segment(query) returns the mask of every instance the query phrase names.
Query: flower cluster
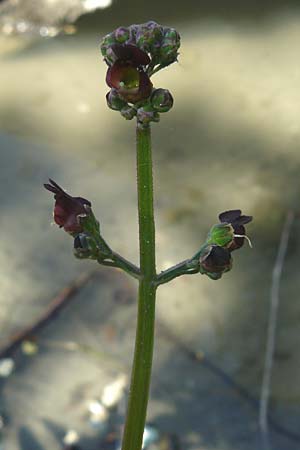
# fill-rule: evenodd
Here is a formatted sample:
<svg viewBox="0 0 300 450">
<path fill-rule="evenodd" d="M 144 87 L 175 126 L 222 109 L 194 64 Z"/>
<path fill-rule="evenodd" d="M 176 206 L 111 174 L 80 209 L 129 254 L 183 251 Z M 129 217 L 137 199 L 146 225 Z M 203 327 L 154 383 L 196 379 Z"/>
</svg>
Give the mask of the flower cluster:
<svg viewBox="0 0 300 450">
<path fill-rule="evenodd" d="M 222 213 L 219 216 L 220 223 L 213 226 L 208 235 L 206 242 L 201 251 L 199 257 L 199 268 L 200 273 L 208 275 L 211 279 L 217 279 L 221 278 L 222 274 L 229 271 L 232 266 L 232 251 L 236 250 L 243 246 L 245 238 L 250 242 L 249 238 L 245 235 L 246 231 L 244 225 L 252 221 L 252 216 L 241 215 L 241 210 L 230 210 Z"/>
<path fill-rule="evenodd" d="M 106 96 L 108 106 L 112 109 L 119 111 L 125 119 L 130 120 L 136 116 L 140 126 L 145 127 L 152 121 L 159 122 L 159 114 L 170 110 L 173 104 L 172 94 L 166 89 L 154 89 L 150 78 L 154 73 L 176 61 L 180 44 L 180 37 L 175 29 L 162 26 L 153 21 L 142 24 L 125 27 L 120 27 L 104 37 L 101 43 L 101 52 L 108 67 L 106 78 L 106 82 L 111 89 Z"/>
</svg>

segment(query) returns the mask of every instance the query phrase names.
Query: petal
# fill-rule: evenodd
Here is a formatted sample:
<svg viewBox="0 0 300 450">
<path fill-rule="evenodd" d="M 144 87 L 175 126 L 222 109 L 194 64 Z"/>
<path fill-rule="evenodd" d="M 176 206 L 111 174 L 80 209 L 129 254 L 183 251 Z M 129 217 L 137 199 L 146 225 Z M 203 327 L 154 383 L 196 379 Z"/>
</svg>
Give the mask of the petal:
<svg viewBox="0 0 300 450">
<path fill-rule="evenodd" d="M 142 99 L 149 97 L 152 91 L 153 85 L 148 76 L 144 71 L 141 71 L 140 74 L 140 78 L 139 93 Z"/>
<path fill-rule="evenodd" d="M 74 215 L 70 215 L 64 223 L 63 226 L 65 231 L 69 233 L 79 233 L 83 231 L 82 226 L 79 221 L 78 218 L 78 216 Z"/>
<path fill-rule="evenodd" d="M 64 193 L 64 191 L 54 180 L 50 179 L 49 180 L 50 184 L 46 183 L 45 185 L 44 183 L 44 187 L 51 192 L 55 194 L 60 193 L 58 192 Z"/>
<path fill-rule="evenodd" d="M 229 251 L 233 251 L 242 247 L 244 244 L 245 239 L 242 237 L 234 237 L 234 238 L 230 246 L 228 247 Z M 244 226 L 242 225 L 236 225 L 238 226 L 233 225 L 235 235 L 236 234 L 241 235 L 245 235 L 246 231 Z"/>
<path fill-rule="evenodd" d="M 253 217 L 252 216 L 248 216 L 242 215 L 235 221 L 238 225 L 241 225 L 246 224 L 252 221 Z"/>
<path fill-rule="evenodd" d="M 49 179 L 50 184 L 47 183 L 43 185 L 47 190 L 55 194 L 54 198 L 56 199 L 64 197 L 69 199 L 73 199 L 73 197 L 68 194 L 53 180 L 51 179 Z"/>
<path fill-rule="evenodd" d="M 90 207 L 92 206 L 90 201 L 84 198 L 80 197 L 73 197 L 74 201 L 75 201 L 83 206 L 86 205 Z"/>
<path fill-rule="evenodd" d="M 230 210 L 223 212 L 220 214 L 219 215 L 219 220 L 222 222 L 231 223 L 238 219 L 241 215 L 241 210 Z"/>
<path fill-rule="evenodd" d="M 125 45 L 117 44 L 113 44 L 111 48 L 117 60 L 123 61 L 127 61 L 131 63 L 136 67 L 141 66 L 145 66 L 149 64 L 151 60 L 147 53 L 143 51 L 135 45 L 129 44 Z"/>
</svg>

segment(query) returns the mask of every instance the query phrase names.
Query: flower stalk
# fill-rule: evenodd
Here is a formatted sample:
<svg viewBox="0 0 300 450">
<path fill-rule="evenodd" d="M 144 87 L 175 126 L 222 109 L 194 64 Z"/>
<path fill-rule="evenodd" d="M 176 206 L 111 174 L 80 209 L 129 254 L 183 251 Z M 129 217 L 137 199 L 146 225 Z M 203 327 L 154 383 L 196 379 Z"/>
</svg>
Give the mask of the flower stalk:
<svg viewBox="0 0 300 450">
<path fill-rule="evenodd" d="M 153 197 L 153 176 L 150 122 L 159 122 L 161 113 L 167 113 L 173 106 L 173 96 L 167 89 L 155 88 L 149 77 L 177 60 L 180 43 L 180 37 L 176 30 L 150 21 L 144 24 L 121 27 L 104 37 L 101 44 L 101 52 L 108 67 L 106 77 L 106 81 L 110 89 L 106 96 L 107 105 L 111 109 L 119 112 L 124 119 L 131 120 L 136 117 L 137 184 L 138 202 L 139 238 L 140 268 L 113 250 L 103 238 L 99 223 L 94 215 L 90 201 L 84 198 L 71 196 L 52 180 L 44 185 L 46 189 L 54 194 L 54 221 L 74 238 L 74 255 L 81 259 L 92 259 L 102 265 L 119 268 L 139 281 L 136 337 L 128 405 L 123 437 L 122 450 L 142 450 L 151 377 L 154 340 L 156 291 L 159 285 L 167 283 L 182 275 L 203 274 L 214 280 L 218 280 L 232 268 L 232 252 L 242 247 L 245 240 L 249 240 L 246 234 L 245 225 L 251 221 L 253 217 L 243 215 L 239 209 L 226 211 L 219 215 L 219 223 L 212 226 L 204 243 L 193 256 L 158 274 L 156 273 L 155 252 L 155 231 Z"/>
<path fill-rule="evenodd" d="M 137 179 L 140 259 L 141 278 L 139 282 L 137 328 L 131 382 L 126 420 L 123 438 L 122 450 L 138 450 L 142 449 L 143 434 L 145 425 L 151 375 L 154 339 L 155 306 L 156 286 L 155 281 L 156 277 L 155 256 L 155 231 L 153 201 L 153 188 L 152 159 L 150 126 L 144 129 L 137 126 L 136 133 L 137 159 Z"/>
</svg>

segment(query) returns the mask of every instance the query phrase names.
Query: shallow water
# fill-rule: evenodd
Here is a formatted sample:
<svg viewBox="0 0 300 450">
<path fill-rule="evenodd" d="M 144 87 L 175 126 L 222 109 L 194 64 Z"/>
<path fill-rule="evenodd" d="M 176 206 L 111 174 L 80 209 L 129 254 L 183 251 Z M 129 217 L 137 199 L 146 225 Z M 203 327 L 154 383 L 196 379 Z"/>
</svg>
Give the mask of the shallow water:
<svg viewBox="0 0 300 450">
<path fill-rule="evenodd" d="M 271 276 L 281 232 L 288 209 L 298 212 L 299 186 L 300 96 L 299 91 L 300 69 L 297 54 L 300 42 L 299 11 L 291 6 L 259 9 L 254 3 L 247 11 L 232 2 L 224 12 L 222 6 L 195 8 L 191 0 L 185 5 L 179 4 L 176 13 L 169 6 L 152 4 L 151 17 L 178 28 L 183 39 L 179 63 L 156 75 L 154 81 L 156 87 L 168 87 L 175 97 L 174 109 L 153 126 L 158 268 L 162 269 L 194 254 L 220 211 L 237 207 L 256 218 L 248 228 L 254 249 L 245 248 L 234 256 L 234 269 L 217 283 L 201 276 L 183 277 L 160 289 L 158 296 L 158 320 L 152 396 L 148 415 L 164 430 L 178 432 L 186 449 L 260 449 L 257 431 L 257 411 L 248 408 L 247 403 L 206 366 L 190 360 L 182 348 L 182 342 L 195 352 L 204 352 L 218 366 L 257 397 L 260 391 L 268 315 Z M 116 250 L 134 261 L 138 260 L 135 178 L 134 125 L 106 107 L 105 67 L 98 52 L 99 37 L 121 23 L 126 25 L 130 20 L 125 1 L 123 12 L 120 5 L 79 21 L 77 34 L 30 42 L 20 38 L 0 37 L 1 66 L 0 115 L 1 166 L 0 171 L 1 237 L 1 339 L 5 340 L 40 314 L 58 290 L 80 273 L 94 265 L 72 259 L 72 241 L 55 227 L 50 227 L 52 200 L 40 187 L 49 175 L 73 193 L 90 199 L 102 225 L 104 236 Z M 4 429 L 7 448 L 57 449 L 67 428 L 77 428 L 87 448 L 96 448 L 95 436 L 100 433 L 88 424 L 86 405 L 90 399 L 98 397 L 105 384 L 119 373 L 129 371 L 134 336 L 135 284 L 105 270 L 99 283 L 95 282 L 83 289 L 74 303 L 38 337 L 40 352 L 31 359 L 18 355 L 16 370 L 3 384 L 3 410 L 10 420 Z M 293 225 L 281 286 L 281 299 L 272 382 L 272 410 L 280 422 L 296 431 L 299 420 L 299 319 L 298 287 L 299 223 L 297 218 Z M 100 360 L 90 359 L 82 352 L 67 352 L 56 347 L 71 340 L 105 351 Z M 141 2 L 126 2 L 134 6 L 132 22 L 140 22 L 149 17 L 148 6 L 142 10 Z M 273 434 L 273 449 L 298 448 L 296 444 L 279 434 Z M 126 295 L 132 299 L 126 307 L 115 300 Z"/>
</svg>

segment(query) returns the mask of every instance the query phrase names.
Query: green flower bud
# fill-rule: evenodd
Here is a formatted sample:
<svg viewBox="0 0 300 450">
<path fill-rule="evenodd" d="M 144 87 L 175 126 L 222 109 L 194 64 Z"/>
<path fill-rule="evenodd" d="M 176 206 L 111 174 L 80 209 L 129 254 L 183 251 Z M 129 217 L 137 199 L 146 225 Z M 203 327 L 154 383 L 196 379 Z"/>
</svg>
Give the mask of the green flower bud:
<svg viewBox="0 0 300 450">
<path fill-rule="evenodd" d="M 137 118 L 139 123 L 144 125 L 148 125 L 151 122 L 159 122 L 160 116 L 159 118 L 159 113 L 155 111 L 148 106 L 144 106 L 146 107 L 142 107 L 137 110 Z"/>
<path fill-rule="evenodd" d="M 234 231 L 233 227 L 229 224 L 225 223 L 221 223 L 213 226 L 210 231 L 208 235 L 207 242 L 209 244 L 214 244 L 223 247 L 229 247 L 234 240 Z"/>
<path fill-rule="evenodd" d="M 160 59 L 160 64 L 163 65 L 168 65 L 176 61 L 178 55 L 177 48 L 172 45 L 174 44 L 165 43 L 161 46 L 159 55 Z"/>
<path fill-rule="evenodd" d="M 148 52 L 153 53 L 159 48 L 162 43 L 163 35 L 163 28 L 154 21 L 150 21 L 146 23 L 141 25 L 140 26 L 136 34 L 136 42 L 139 48 Z"/>
<path fill-rule="evenodd" d="M 168 65 L 176 61 L 178 54 L 178 50 L 180 46 L 180 35 L 175 29 L 171 28 L 164 28 L 164 36 L 160 50 L 160 64 L 164 65 Z"/>
<path fill-rule="evenodd" d="M 82 259 L 97 259 L 98 251 L 96 243 L 93 238 L 89 234 L 85 233 L 80 233 L 75 237 L 74 242 L 74 254 L 77 258 Z"/>
<path fill-rule="evenodd" d="M 159 88 L 159 89 L 154 90 L 151 96 L 150 101 L 153 108 L 158 112 L 166 112 L 170 110 L 172 108 L 173 104 L 173 98 L 170 92 L 166 89 Z"/>
<path fill-rule="evenodd" d="M 120 27 L 115 30 L 114 35 L 117 42 L 123 44 L 121 43 L 125 43 L 128 40 L 130 36 L 130 32 L 129 28 L 124 27 Z"/>
<path fill-rule="evenodd" d="M 136 45 L 136 35 L 140 27 L 140 25 L 134 24 L 129 26 L 129 30 L 130 34 L 129 38 L 127 42 L 127 44 L 132 44 Z"/>
<path fill-rule="evenodd" d="M 108 49 L 113 45 L 117 43 L 114 33 L 110 33 L 110 34 L 105 35 L 101 42 L 100 47 L 101 52 L 104 58 L 106 58 Z"/>
<path fill-rule="evenodd" d="M 107 93 L 106 98 L 108 107 L 112 109 L 113 110 L 120 111 L 124 108 L 128 107 L 128 106 L 127 102 L 120 98 L 116 89 L 113 88 Z"/>
<path fill-rule="evenodd" d="M 164 41 L 166 42 L 167 40 L 173 43 L 174 46 L 177 46 L 177 50 L 180 46 L 180 36 L 178 32 L 173 28 L 164 28 Z"/>
<path fill-rule="evenodd" d="M 121 115 L 127 120 L 131 120 L 135 117 L 137 113 L 136 109 L 128 105 L 127 105 L 123 107 L 120 112 L 121 112 Z"/>
</svg>

